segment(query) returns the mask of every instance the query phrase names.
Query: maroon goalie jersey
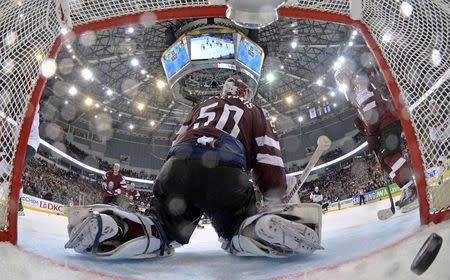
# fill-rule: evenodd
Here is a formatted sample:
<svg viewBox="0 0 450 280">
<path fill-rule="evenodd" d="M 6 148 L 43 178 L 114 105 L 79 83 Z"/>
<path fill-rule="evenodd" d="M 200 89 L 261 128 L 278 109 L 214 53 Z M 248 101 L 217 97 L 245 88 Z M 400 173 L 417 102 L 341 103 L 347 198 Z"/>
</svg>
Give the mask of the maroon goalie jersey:
<svg viewBox="0 0 450 280">
<path fill-rule="evenodd" d="M 103 195 L 106 196 L 115 196 L 120 194 L 124 191 L 126 190 L 126 182 L 123 176 L 119 173 L 116 175 L 113 174 L 113 171 L 107 171 L 106 174 L 102 176 L 103 182 L 104 183 L 106 183 L 106 190 L 104 187 L 103 191 Z"/>
<path fill-rule="evenodd" d="M 366 130 L 368 135 L 373 135 L 383 128 L 395 121 L 399 120 L 397 113 L 394 108 L 392 103 L 384 98 L 378 90 L 372 85 L 371 85 L 368 90 L 364 90 L 359 92 L 350 94 L 352 104 L 356 107 L 358 113 L 358 117 L 355 121 L 355 124 L 359 130 Z"/>
<path fill-rule="evenodd" d="M 286 187 L 286 179 L 283 160 L 282 161 L 280 146 L 277 135 L 270 122 L 270 117 L 267 112 L 250 102 L 242 98 L 230 94 L 225 96 L 215 96 L 195 106 L 190 113 L 180 129 L 173 143 L 174 145 L 185 141 L 204 136 L 218 138 L 225 132 L 238 139 L 245 147 L 248 166 L 252 171 L 253 181 L 263 194 L 270 192 L 284 194 Z"/>
</svg>

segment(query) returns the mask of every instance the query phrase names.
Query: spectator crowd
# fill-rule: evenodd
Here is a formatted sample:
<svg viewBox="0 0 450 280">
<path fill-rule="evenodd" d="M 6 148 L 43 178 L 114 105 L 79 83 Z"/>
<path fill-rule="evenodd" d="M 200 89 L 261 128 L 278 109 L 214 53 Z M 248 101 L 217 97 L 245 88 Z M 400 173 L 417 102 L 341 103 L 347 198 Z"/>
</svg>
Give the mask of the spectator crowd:
<svg viewBox="0 0 450 280">
<path fill-rule="evenodd" d="M 367 192 L 372 191 L 392 183 L 392 180 L 381 170 L 377 168 L 373 162 L 374 159 L 364 156 L 361 156 L 345 161 L 346 165 L 342 164 L 336 168 L 326 168 L 318 177 L 318 179 L 312 180 L 305 183 L 299 192 L 300 198 L 302 202 L 309 202 L 309 194 L 318 186 L 323 195 L 325 200 L 333 202 L 350 198 L 355 195 L 359 195 L 360 190 Z"/>
<path fill-rule="evenodd" d="M 101 189 L 99 182 L 100 177 L 96 178 L 91 178 L 83 176 L 72 171 L 65 170 L 65 169 L 40 157 L 36 157 L 28 163 L 23 174 L 22 183 L 24 193 L 40 198 L 67 205 L 87 205 L 102 202 Z M 141 205 L 142 201 L 147 209 L 150 201 L 150 192 L 141 192 L 140 200 L 136 202 L 136 207 Z"/>
<path fill-rule="evenodd" d="M 55 202 L 68 205 L 86 205 L 96 203 L 101 203 L 102 199 L 101 194 L 100 177 L 93 178 L 84 176 L 72 171 L 65 170 L 65 169 L 48 160 L 39 157 L 32 160 L 26 168 L 23 177 L 23 181 L 24 193 Z M 372 158 L 364 156 L 359 156 L 345 161 L 340 165 L 336 165 L 332 168 L 328 168 L 319 175 L 317 179 L 306 182 L 299 192 L 302 202 L 309 202 L 309 194 L 313 191 L 315 187 L 319 187 L 324 196 L 325 200 L 332 202 L 349 198 L 354 195 L 358 195 L 361 189 L 367 192 L 385 186 L 392 182 L 381 170 L 374 168 L 375 165 Z M 136 209 L 143 208 L 148 209 L 151 195 L 151 192 L 141 192 L 141 197 L 136 203 Z M 109 170 L 111 167 L 105 164 L 100 167 L 104 170 Z M 125 171 L 121 168 L 121 172 Z"/>
</svg>

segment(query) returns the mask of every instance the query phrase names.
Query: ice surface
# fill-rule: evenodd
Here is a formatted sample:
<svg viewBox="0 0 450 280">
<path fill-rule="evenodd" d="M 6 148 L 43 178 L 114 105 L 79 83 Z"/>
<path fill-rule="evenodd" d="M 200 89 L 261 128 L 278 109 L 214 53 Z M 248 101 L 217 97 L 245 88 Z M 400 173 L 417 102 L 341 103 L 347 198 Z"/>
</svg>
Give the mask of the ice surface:
<svg viewBox="0 0 450 280">
<path fill-rule="evenodd" d="M 324 279 L 328 280 L 341 279 L 450 279 L 449 258 L 450 249 L 446 242 L 450 237 L 450 221 L 438 225 L 420 226 L 418 211 L 406 214 L 398 214 L 385 221 L 378 221 L 375 214 L 378 210 L 388 207 L 389 201 L 384 201 L 324 215 L 323 243 L 325 250 L 309 255 L 298 256 L 285 259 L 243 258 L 232 256 L 221 250 L 214 230 L 209 226 L 195 231 L 190 244 L 178 249 L 173 257 L 140 260 L 105 261 L 77 254 L 70 250 L 62 249 L 67 239 L 66 230 L 67 218 L 26 210 L 26 217 L 19 217 L 19 239 L 17 247 L 4 243 L 0 243 L 0 279 L 56 279 L 61 280 L 84 279 L 263 279 L 305 279 L 309 280 Z M 436 232 L 445 239 L 440 252 L 432 266 L 420 277 L 412 273 L 409 268 L 414 256 L 431 232 Z"/>
</svg>

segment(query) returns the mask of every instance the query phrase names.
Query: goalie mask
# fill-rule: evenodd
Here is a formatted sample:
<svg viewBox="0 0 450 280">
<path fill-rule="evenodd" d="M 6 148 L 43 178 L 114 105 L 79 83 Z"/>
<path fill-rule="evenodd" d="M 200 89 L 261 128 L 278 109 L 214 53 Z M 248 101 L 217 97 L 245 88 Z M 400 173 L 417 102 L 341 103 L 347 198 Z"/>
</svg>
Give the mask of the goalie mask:
<svg viewBox="0 0 450 280">
<path fill-rule="evenodd" d="M 223 91 L 221 95 L 224 96 L 228 94 L 236 95 L 243 98 L 248 101 L 250 101 L 253 97 L 253 93 L 250 89 L 247 84 L 246 84 L 241 80 L 236 79 L 232 78 L 228 78 L 225 82 L 223 87 Z"/>
</svg>

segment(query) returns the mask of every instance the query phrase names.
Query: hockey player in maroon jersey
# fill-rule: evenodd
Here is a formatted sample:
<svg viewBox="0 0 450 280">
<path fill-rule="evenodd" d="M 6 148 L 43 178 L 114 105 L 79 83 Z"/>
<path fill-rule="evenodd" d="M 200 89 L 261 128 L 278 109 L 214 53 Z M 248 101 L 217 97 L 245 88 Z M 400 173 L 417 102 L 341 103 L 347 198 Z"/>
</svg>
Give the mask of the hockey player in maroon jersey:
<svg viewBox="0 0 450 280">
<path fill-rule="evenodd" d="M 355 75 L 349 68 L 344 67 L 335 72 L 335 78 L 338 85 L 345 85 L 350 101 L 357 111 L 357 116 L 355 119 L 355 127 L 362 133 L 367 136 L 368 148 L 370 154 L 374 154 L 383 169 L 402 190 L 402 195 L 400 199 L 396 204 L 402 212 L 408 212 L 418 207 L 416 188 L 410 169 L 406 160 L 402 157 L 401 144 L 401 125 L 396 111 L 391 103 L 383 97 L 380 91 L 371 82 L 371 74 L 367 71 L 361 71 Z"/>
<path fill-rule="evenodd" d="M 126 190 L 125 195 L 131 203 L 132 202 L 137 202 L 140 198 L 140 194 L 136 187 L 134 183 L 130 183 L 127 187 Z"/>
<path fill-rule="evenodd" d="M 102 184 L 101 182 L 103 193 L 103 204 L 117 204 L 117 198 L 122 192 L 126 190 L 126 183 L 124 178 L 120 172 L 120 164 L 116 163 L 113 166 L 113 170 L 108 171 L 105 175 L 102 176 Z"/>
<path fill-rule="evenodd" d="M 254 93 L 241 81 L 230 78 L 224 84 L 223 93 L 196 105 L 191 111 L 176 136 L 165 163 L 155 181 L 149 217 L 125 212 L 113 207 L 93 206 L 84 210 L 76 209 L 69 210 L 69 238 L 65 248 L 74 248 L 77 252 L 108 258 L 138 258 L 171 255 L 176 246 L 188 243 L 191 236 L 203 214 L 209 217 L 222 243 L 222 248 L 232 254 L 242 256 L 286 257 L 300 253 L 308 253 L 320 248 L 321 222 L 321 207 L 316 204 L 302 204 L 287 206 L 281 203 L 286 190 L 286 177 L 279 143 L 268 113 L 251 102 Z M 258 213 L 253 183 L 262 194 L 265 207 Z"/>
<path fill-rule="evenodd" d="M 126 200 L 126 204 L 128 204 L 123 208 L 133 211 L 137 210 L 138 204 L 140 198 L 140 194 L 136 187 L 134 183 L 131 183 L 127 185 L 125 193 Z"/>
</svg>

